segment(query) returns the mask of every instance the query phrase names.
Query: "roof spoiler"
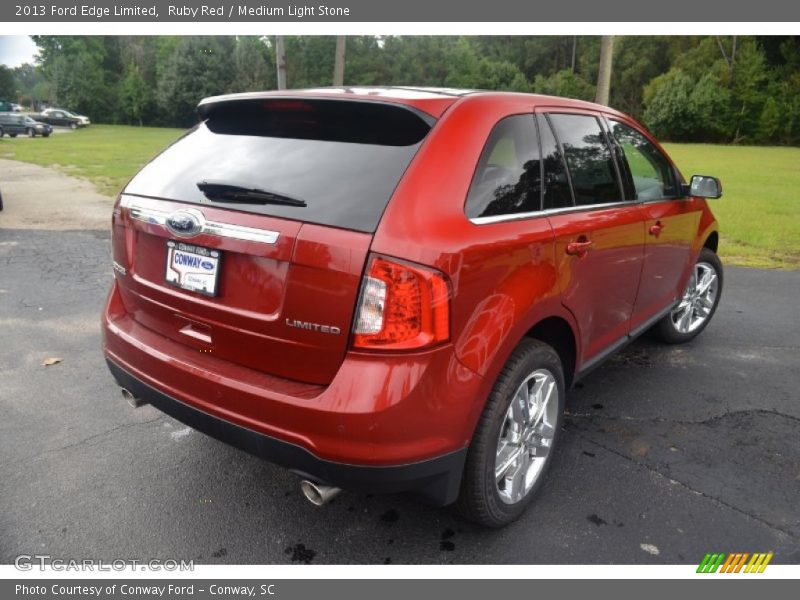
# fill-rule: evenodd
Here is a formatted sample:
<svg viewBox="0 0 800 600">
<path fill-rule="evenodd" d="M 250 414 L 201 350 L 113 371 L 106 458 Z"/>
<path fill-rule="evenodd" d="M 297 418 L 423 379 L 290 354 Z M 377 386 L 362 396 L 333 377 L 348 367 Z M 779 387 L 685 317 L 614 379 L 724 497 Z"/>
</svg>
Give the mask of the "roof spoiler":
<svg viewBox="0 0 800 600">
<path fill-rule="evenodd" d="M 268 108 L 273 102 L 276 108 L 282 107 L 285 111 L 289 107 L 286 103 L 297 102 L 299 107 L 303 102 L 310 107 L 316 106 L 351 105 L 358 104 L 368 105 L 381 111 L 383 106 L 387 114 L 402 112 L 413 114 L 422 121 L 430 128 L 436 123 L 437 119 L 431 115 L 415 107 L 401 103 L 365 98 L 354 98 L 319 96 L 308 94 L 277 94 L 261 92 L 250 92 L 213 96 L 202 99 L 197 106 L 198 115 L 203 119 L 208 119 L 219 110 L 256 105 L 260 103 L 263 108 Z"/>
</svg>

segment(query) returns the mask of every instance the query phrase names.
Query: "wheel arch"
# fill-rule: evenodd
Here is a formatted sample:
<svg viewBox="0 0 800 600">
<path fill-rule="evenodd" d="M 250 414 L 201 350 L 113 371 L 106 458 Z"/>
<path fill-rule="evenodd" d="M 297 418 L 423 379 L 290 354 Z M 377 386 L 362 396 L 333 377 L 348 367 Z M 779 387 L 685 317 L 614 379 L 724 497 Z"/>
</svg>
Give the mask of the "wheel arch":
<svg viewBox="0 0 800 600">
<path fill-rule="evenodd" d="M 540 320 L 528 330 L 524 337 L 544 342 L 553 348 L 559 356 L 564 370 L 565 381 L 567 388 L 571 387 L 576 372 L 578 351 L 576 335 L 571 324 L 561 316 L 550 316 Z"/>
<path fill-rule="evenodd" d="M 713 230 L 707 235 L 703 244 L 703 248 L 708 248 L 716 254 L 718 253 L 719 235 L 717 231 Z"/>
</svg>

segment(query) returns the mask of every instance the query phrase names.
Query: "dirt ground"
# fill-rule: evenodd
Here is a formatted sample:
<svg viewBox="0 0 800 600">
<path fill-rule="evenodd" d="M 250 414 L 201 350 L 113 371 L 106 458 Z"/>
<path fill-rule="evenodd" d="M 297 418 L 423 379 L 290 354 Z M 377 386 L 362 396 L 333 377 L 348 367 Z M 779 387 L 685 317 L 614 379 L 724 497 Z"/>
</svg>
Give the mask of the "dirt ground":
<svg viewBox="0 0 800 600">
<path fill-rule="evenodd" d="M 55 170 L 21 162 L 0 159 L 0 189 L 3 195 L 4 209 L 0 214 L 0 229 L 79 230 L 105 230 L 109 229 L 113 199 L 99 194 L 90 182 L 65 175 Z"/>
</svg>

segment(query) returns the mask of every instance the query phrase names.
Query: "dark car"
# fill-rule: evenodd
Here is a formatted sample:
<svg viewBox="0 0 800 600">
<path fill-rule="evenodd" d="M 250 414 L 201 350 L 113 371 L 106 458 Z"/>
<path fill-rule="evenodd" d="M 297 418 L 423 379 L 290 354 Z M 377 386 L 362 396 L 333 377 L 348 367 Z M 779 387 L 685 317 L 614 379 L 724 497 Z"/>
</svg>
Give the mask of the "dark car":
<svg viewBox="0 0 800 600">
<path fill-rule="evenodd" d="M 490 526 L 504 525 L 519 516 L 541 487 L 560 439 L 567 389 L 630 340 L 653 328 L 667 344 L 691 341 L 711 320 L 722 294 L 723 272 L 717 254 L 718 226 L 706 199 L 722 195 L 718 179 L 694 175 L 688 183 L 655 139 L 631 117 L 601 105 L 561 98 L 523 94 L 401 88 L 351 88 L 291 92 L 242 94 L 205 99 L 199 106 L 202 123 L 148 164 L 125 186 L 112 216 L 113 282 L 103 318 L 104 348 L 109 367 L 132 405 L 147 403 L 201 431 L 284 466 L 301 476 L 304 495 L 322 505 L 341 488 L 374 492 L 414 491 L 438 505 L 456 502 L 467 517 Z"/>
<path fill-rule="evenodd" d="M 65 111 L 59 110 L 51 110 L 49 109 L 39 114 L 35 114 L 29 115 L 34 119 L 40 122 L 54 126 L 67 127 L 74 129 L 83 126 L 79 118 Z"/>
<path fill-rule="evenodd" d="M 0 137 L 7 134 L 11 137 L 15 137 L 18 135 L 26 135 L 30 137 L 34 137 L 38 135 L 45 137 L 49 137 L 53 130 L 49 124 L 39 122 L 28 116 L 22 115 L 15 113 L 5 113 L 0 115 Z"/>
</svg>

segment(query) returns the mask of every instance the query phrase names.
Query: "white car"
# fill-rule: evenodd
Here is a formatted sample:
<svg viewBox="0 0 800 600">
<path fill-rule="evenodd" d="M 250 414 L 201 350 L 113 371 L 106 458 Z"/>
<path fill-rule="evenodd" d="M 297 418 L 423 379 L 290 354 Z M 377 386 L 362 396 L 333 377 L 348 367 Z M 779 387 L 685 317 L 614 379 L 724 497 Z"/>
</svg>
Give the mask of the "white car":
<svg viewBox="0 0 800 600">
<path fill-rule="evenodd" d="M 50 113 L 57 112 L 65 113 L 66 116 L 78 119 L 80 127 L 85 127 L 91 124 L 90 119 L 86 116 L 77 114 L 71 111 L 64 109 L 53 108 L 49 108 L 42 111 L 42 115 L 49 115 Z"/>
</svg>

